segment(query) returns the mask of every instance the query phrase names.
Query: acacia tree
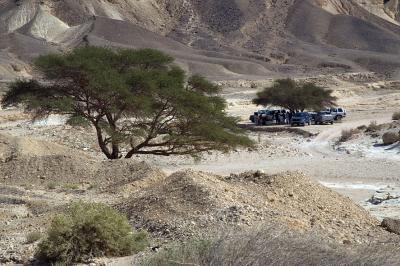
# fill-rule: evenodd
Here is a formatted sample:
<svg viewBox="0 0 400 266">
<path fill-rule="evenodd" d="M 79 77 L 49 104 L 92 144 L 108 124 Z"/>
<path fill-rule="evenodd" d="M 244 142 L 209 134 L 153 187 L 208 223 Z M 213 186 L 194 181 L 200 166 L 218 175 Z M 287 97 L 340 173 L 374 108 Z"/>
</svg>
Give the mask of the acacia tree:
<svg viewBox="0 0 400 266">
<path fill-rule="evenodd" d="M 328 90 L 318 86 L 313 83 L 300 83 L 290 79 L 277 79 L 272 86 L 266 88 L 257 94 L 257 98 L 253 99 L 253 103 L 264 106 L 273 105 L 282 107 L 294 112 L 299 111 L 303 111 L 306 109 L 322 110 L 325 106 L 335 105 L 336 98 L 332 94 L 332 90 Z"/>
<path fill-rule="evenodd" d="M 238 121 L 225 113 L 226 103 L 218 94 L 220 88 L 200 76 L 196 75 L 186 78 L 184 71 L 173 64 L 173 58 L 159 51 L 150 49 L 134 50 L 129 49 L 117 50 L 95 47 L 77 48 L 68 54 L 53 54 L 39 57 L 35 62 L 36 67 L 42 75 L 42 80 L 19 80 L 11 84 L 10 89 L 2 100 L 2 106 L 9 106 L 22 104 L 27 112 L 33 113 L 35 118 L 45 117 L 51 114 L 68 115 L 70 124 L 89 123 L 94 127 L 100 149 L 109 159 L 130 158 L 135 154 L 176 155 L 190 155 L 195 156 L 204 151 L 217 150 L 225 152 L 238 146 L 249 146 L 253 144 L 236 125 Z"/>
</svg>

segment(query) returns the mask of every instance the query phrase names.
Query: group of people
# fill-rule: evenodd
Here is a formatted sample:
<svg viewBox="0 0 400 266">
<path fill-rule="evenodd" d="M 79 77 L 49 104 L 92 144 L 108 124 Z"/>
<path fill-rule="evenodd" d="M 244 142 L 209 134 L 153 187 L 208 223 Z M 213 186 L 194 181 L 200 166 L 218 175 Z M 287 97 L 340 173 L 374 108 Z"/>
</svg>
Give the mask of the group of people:
<svg viewBox="0 0 400 266">
<path fill-rule="evenodd" d="M 259 125 L 264 125 L 268 121 L 272 123 L 283 125 L 284 124 L 290 124 L 293 116 L 294 112 L 289 111 L 285 110 L 273 110 L 275 111 L 270 111 L 267 113 L 259 113 L 257 118 L 256 116 L 256 124 Z"/>
</svg>

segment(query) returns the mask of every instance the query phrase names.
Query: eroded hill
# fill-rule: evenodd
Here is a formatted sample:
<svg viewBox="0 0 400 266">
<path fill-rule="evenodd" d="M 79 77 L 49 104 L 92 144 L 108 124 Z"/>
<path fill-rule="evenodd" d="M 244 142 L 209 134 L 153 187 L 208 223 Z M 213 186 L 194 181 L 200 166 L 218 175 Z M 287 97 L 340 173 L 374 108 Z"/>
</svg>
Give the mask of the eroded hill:
<svg viewBox="0 0 400 266">
<path fill-rule="evenodd" d="M 213 79 L 249 78 L 293 75 L 308 75 L 333 72 L 356 71 L 376 71 L 396 78 L 400 73 L 400 43 L 399 4 L 398 0 L 382 1 L 372 0 L 366 1 L 350 0 L 306 0 L 268 1 L 228 0 L 219 1 L 179 0 L 124 1 L 116 0 L 41 1 L 33 0 L 18 1 L 10 0 L 1 0 L 0 5 L 0 55 L 3 59 L 0 70 L 0 78 L 7 79 L 30 74 L 30 69 L 22 63 L 41 53 L 65 50 L 78 45 L 86 44 L 131 47 L 151 47 L 161 49 L 174 55 L 180 64 L 188 70 L 206 75 Z"/>
</svg>

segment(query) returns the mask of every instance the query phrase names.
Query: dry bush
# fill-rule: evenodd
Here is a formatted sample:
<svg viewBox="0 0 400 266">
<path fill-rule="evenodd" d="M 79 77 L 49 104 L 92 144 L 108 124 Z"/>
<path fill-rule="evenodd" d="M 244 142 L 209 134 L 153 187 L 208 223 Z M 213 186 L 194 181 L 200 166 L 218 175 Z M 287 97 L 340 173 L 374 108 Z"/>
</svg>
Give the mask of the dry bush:
<svg viewBox="0 0 400 266">
<path fill-rule="evenodd" d="M 81 187 L 80 186 L 79 184 L 71 183 L 67 183 L 65 184 L 61 187 L 65 190 L 77 190 Z"/>
<path fill-rule="evenodd" d="M 399 142 L 399 135 L 397 133 L 393 132 L 388 132 L 384 133 L 382 137 L 383 143 L 385 145 L 390 145 L 396 143 L 398 140 Z"/>
<path fill-rule="evenodd" d="M 392 119 L 395 120 L 400 120 L 400 112 L 396 112 L 392 115 Z"/>
<path fill-rule="evenodd" d="M 342 130 L 342 132 L 341 136 L 339 140 L 339 142 L 345 142 L 351 139 L 356 135 L 360 133 L 360 130 L 358 129 L 351 129 L 347 130 Z"/>
<path fill-rule="evenodd" d="M 40 238 L 41 240 L 42 234 L 40 232 L 34 231 L 35 232 L 31 232 L 26 235 L 26 243 L 29 244 L 33 243 L 39 240 Z"/>
<path fill-rule="evenodd" d="M 366 130 L 366 132 L 374 132 L 378 131 L 382 129 L 382 126 L 380 125 L 378 125 L 376 121 L 372 121 L 368 126 Z"/>
<path fill-rule="evenodd" d="M 127 256 L 143 250 L 148 244 L 146 232 L 133 232 L 127 218 L 108 206 L 103 204 L 77 202 L 71 205 L 65 214 L 55 217 L 50 227 L 47 232 L 46 238 L 40 242 L 35 256 L 41 263 L 63 263 L 70 266 L 76 262 L 85 262 L 94 257 L 111 256 Z"/>
<path fill-rule="evenodd" d="M 48 202 L 44 200 L 31 200 L 26 203 L 26 204 L 31 213 L 35 215 L 39 215 L 50 212 L 53 209 L 52 206 L 50 206 Z"/>
<path fill-rule="evenodd" d="M 357 129 L 361 131 L 366 131 L 368 127 L 365 125 L 360 125 L 362 126 L 358 126 Z"/>
<path fill-rule="evenodd" d="M 170 266 L 187 265 L 210 266 L 228 265 L 232 266 L 251 265 L 275 265 L 279 266 L 294 265 L 397 265 L 400 258 L 400 256 L 395 247 L 381 246 L 356 246 L 358 247 L 346 246 L 325 242 L 315 235 L 297 235 L 293 233 L 282 232 L 272 229 L 259 231 L 255 230 L 252 232 L 231 234 L 207 240 L 197 240 L 168 247 L 152 257 L 143 260 L 139 265 L 148 266 Z"/>
<path fill-rule="evenodd" d="M 52 181 L 46 184 L 46 188 L 50 190 L 53 190 L 57 188 L 57 183 Z"/>
</svg>

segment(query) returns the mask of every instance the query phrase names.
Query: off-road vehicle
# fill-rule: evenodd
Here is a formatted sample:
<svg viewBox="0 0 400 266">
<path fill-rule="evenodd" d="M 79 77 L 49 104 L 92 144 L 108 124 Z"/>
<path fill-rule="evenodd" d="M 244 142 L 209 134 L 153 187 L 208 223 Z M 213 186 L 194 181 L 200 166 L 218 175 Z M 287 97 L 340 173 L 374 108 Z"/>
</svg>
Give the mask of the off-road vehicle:
<svg viewBox="0 0 400 266">
<path fill-rule="evenodd" d="M 305 126 L 306 124 L 310 125 L 311 123 L 311 117 L 309 113 L 307 112 L 299 112 L 294 114 L 291 120 L 291 126 L 295 126 L 296 125 L 301 126 Z"/>
</svg>

